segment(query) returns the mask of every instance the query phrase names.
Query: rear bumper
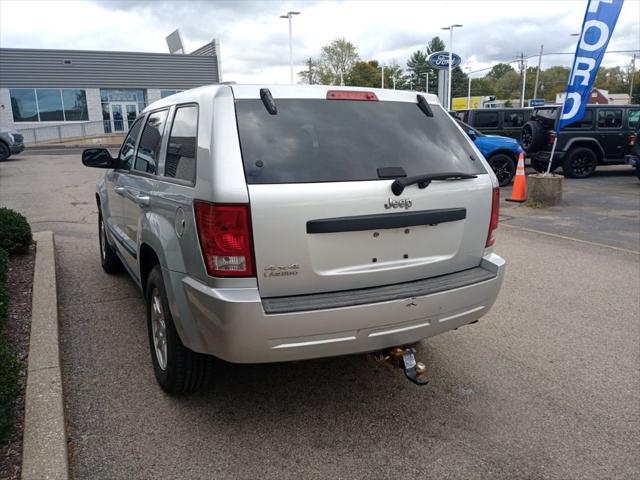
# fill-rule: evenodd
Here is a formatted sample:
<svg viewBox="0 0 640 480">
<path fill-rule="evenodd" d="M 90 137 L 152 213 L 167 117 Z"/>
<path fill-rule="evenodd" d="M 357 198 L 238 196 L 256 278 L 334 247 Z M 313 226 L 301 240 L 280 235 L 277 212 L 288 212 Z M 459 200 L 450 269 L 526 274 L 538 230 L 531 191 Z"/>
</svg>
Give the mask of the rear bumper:
<svg viewBox="0 0 640 480">
<path fill-rule="evenodd" d="M 286 361 L 344 355 L 377 350 L 397 345 L 412 343 L 475 321 L 488 312 L 497 296 L 504 277 L 505 261 L 496 254 L 488 254 L 473 274 L 476 282 L 464 284 L 462 272 L 428 280 L 381 288 L 386 289 L 387 297 L 381 295 L 358 305 L 325 307 L 334 295 L 299 296 L 320 298 L 304 298 L 296 304 L 293 297 L 274 306 L 260 298 L 256 288 L 215 289 L 185 275 L 165 270 L 163 275 L 170 281 L 167 289 L 176 325 L 184 344 L 193 350 L 214 355 L 227 361 L 239 363 L 256 363 Z M 383 300 L 390 297 L 392 288 L 396 288 L 395 299 Z M 407 290 L 405 294 L 399 293 L 397 286 Z M 285 306 L 289 300 L 295 304 L 293 308 Z M 308 310 L 300 309 L 304 304 Z"/>
<path fill-rule="evenodd" d="M 640 164 L 640 160 L 638 156 L 634 155 L 625 155 L 624 158 L 624 163 L 633 166 L 637 166 Z"/>
<path fill-rule="evenodd" d="M 531 157 L 536 161 L 545 164 L 547 164 L 551 156 L 551 151 L 541 151 L 536 153 Z M 565 152 L 559 151 L 554 152 L 554 157 L 552 167 L 557 167 L 561 163 L 565 156 Z"/>
</svg>

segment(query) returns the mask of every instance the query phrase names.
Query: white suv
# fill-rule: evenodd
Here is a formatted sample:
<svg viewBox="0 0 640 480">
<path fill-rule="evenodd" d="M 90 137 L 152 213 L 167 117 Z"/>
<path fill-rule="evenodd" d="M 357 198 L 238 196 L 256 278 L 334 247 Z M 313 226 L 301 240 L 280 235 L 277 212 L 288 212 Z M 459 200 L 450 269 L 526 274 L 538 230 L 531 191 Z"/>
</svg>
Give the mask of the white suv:
<svg viewBox="0 0 640 480">
<path fill-rule="evenodd" d="M 108 169 L 97 188 L 102 266 L 111 273 L 124 266 L 146 296 L 151 354 L 158 382 L 171 393 L 194 390 L 211 374 L 213 356 L 235 363 L 276 362 L 367 352 L 406 345 L 478 320 L 493 305 L 503 280 L 505 261 L 491 251 L 498 221 L 499 185 L 486 160 L 433 96 L 406 91 L 318 86 L 260 86 L 214 85 L 179 93 L 148 106 L 134 124 L 115 160 L 106 150 L 92 149 L 83 153 L 83 164 Z"/>
</svg>

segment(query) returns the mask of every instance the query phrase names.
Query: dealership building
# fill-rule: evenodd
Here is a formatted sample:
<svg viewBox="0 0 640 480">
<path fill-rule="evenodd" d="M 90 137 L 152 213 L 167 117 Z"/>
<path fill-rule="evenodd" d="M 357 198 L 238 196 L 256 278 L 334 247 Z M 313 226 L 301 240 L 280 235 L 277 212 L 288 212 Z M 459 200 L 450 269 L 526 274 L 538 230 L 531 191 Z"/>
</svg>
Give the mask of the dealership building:
<svg viewBox="0 0 640 480">
<path fill-rule="evenodd" d="M 125 132 L 136 117 L 147 105 L 176 92 L 221 81 L 219 44 L 215 40 L 188 54 L 174 54 L 130 52 L 0 48 L 0 128 L 15 129 L 24 134 L 26 144 L 56 139 Z"/>
</svg>

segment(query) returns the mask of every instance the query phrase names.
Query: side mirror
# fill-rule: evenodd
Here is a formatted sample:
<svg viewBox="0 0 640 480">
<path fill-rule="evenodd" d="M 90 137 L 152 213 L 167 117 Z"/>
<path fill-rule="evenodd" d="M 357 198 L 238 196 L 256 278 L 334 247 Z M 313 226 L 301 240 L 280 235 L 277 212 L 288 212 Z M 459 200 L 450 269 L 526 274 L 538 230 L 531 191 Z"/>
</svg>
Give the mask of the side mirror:
<svg viewBox="0 0 640 480">
<path fill-rule="evenodd" d="M 471 140 L 474 141 L 476 140 L 476 136 L 475 132 L 471 129 L 470 128 L 467 132 L 468 135 Z"/>
<path fill-rule="evenodd" d="M 88 167 L 101 168 L 115 168 L 117 165 L 117 159 L 113 158 L 108 150 L 103 148 L 92 148 L 88 149 L 85 149 L 82 154 L 82 164 Z"/>
</svg>

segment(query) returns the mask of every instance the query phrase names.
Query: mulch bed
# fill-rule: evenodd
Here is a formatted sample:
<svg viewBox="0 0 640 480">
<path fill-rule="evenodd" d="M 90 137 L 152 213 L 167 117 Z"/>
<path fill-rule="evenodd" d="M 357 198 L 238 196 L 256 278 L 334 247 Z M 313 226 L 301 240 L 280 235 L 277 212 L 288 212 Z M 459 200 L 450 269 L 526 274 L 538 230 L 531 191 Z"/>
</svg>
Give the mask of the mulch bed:
<svg viewBox="0 0 640 480">
<path fill-rule="evenodd" d="M 2 335 L 6 338 L 9 344 L 17 354 L 22 364 L 21 380 L 22 384 L 22 391 L 16 406 L 16 420 L 14 433 L 6 445 L 0 445 L 0 479 L 7 480 L 19 480 L 21 475 L 22 448 L 24 420 L 24 397 L 27 373 L 27 363 L 29 344 L 31 320 L 33 276 L 35 257 L 35 246 L 31 246 L 29 253 L 22 255 L 12 255 L 10 260 L 7 284 L 11 302 L 7 319 Z"/>
</svg>

